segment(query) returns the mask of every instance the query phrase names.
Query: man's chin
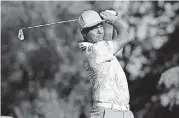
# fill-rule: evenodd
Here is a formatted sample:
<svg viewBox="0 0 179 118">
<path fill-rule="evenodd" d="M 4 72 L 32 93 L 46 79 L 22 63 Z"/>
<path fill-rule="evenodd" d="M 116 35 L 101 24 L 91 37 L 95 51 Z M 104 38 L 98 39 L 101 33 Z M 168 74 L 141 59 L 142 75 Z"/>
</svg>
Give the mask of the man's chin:
<svg viewBox="0 0 179 118">
<path fill-rule="evenodd" d="M 99 37 L 98 39 L 97 37 L 97 41 L 103 41 L 104 40 L 103 37 Z"/>
<path fill-rule="evenodd" d="M 98 42 L 103 41 L 103 39 L 99 39 L 95 41 L 95 43 Z"/>
<path fill-rule="evenodd" d="M 100 37 L 99 41 L 103 41 L 105 39 L 101 38 Z"/>
<path fill-rule="evenodd" d="M 94 43 L 99 42 L 104 40 L 103 37 L 98 37 L 94 40 L 92 41 L 96 42 Z"/>
</svg>

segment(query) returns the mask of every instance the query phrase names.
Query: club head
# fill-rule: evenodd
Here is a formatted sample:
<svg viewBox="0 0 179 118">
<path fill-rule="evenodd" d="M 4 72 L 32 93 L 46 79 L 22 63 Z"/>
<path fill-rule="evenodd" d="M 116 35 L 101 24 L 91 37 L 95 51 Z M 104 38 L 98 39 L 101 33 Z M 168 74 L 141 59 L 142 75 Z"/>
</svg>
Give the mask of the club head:
<svg viewBox="0 0 179 118">
<path fill-rule="evenodd" d="M 18 33 L 18 36 L 19 40 L 24 40 L 24 36 L 23 31 L 21 28 Z"/>
</svg>

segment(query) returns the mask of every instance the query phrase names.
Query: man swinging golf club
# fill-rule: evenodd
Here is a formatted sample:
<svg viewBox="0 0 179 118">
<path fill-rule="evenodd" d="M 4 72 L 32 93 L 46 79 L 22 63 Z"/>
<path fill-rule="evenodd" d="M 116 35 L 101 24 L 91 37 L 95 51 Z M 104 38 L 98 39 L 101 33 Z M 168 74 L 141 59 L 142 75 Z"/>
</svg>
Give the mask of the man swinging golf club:
<svg viewBox="0 0 179 118">
<path fill-rule="evenodd" d="M 129 98 L 130 100 L 128 86 L 126 76 L 120 64 L 115 56 L 115 54 L 123 48 L 129 41 L 129 35 L 126 28 L 121 22 L 120 18 L 106 11 L 104 11 L 99 14 L 95 11 L 91 10 L 88 10 L 83 12 L 80 16 L 78 20 L 79 26 L 85 42 L 79 42 L 79 47 L 81 51 L 83 59 L 83 62 L 89 73 L 89 78 L 92 82 L 93 86 L 92 87 L 92 98 L 93 104 L 92 109 L 90 114 L 90 118 L 134 118 L 133 114 L 130 110 L 129 105 Z M 103 40 L 104 36 L 104 29 L 103 25 L 104 21 L 109 24 L 113 25 L 113 26 L 117 32 L 117 36 L 112 39 L 113 40 L 107 41 Z"/>
</svg>

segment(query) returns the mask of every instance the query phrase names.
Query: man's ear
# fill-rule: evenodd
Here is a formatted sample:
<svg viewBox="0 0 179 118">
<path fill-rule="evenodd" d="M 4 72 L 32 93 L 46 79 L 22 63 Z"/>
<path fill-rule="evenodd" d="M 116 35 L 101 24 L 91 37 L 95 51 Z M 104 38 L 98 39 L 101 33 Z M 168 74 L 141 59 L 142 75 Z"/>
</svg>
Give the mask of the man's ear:
<svg viewBox="0 0 179 118">
<path fill-rule="evenodd" d="M 86 34 L 82 34 L 84 39 L 84 42 L 88 42 Z"/>
<path fill-rule="evenodd" d="M 83 37 L 86 38 L 88 36 L 86 34 L 82 33 Z"/>
</svg>

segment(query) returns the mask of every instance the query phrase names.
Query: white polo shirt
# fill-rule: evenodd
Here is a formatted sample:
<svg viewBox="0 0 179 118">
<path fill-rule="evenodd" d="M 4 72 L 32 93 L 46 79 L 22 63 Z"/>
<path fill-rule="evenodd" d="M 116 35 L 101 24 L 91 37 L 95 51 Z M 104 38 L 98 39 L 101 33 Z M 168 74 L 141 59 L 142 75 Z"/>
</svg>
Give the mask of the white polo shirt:
<svg viewBox="0 0 179 118">
<path fill-rule="evenodd" d="M 82 49 L 83 47 L 82 53 L 82 57 L 84 64 L 86 68 L 89 73 L 89 78 L 92 82 L 93 87 L 92 88 L 93 94 L 92 98 L 94 103 L 108 103 L 117 104 L 121 106 L 128 106 L 129 104 L 129 93 L 127 81 L 126 76 L 120 64 L 117 59 L 113 54 L 113 45 L 111 41 L 99 41 L 101 42 L 93 43 L 85 42 L 79 43 L 79 48 Z"/>
</svg>

